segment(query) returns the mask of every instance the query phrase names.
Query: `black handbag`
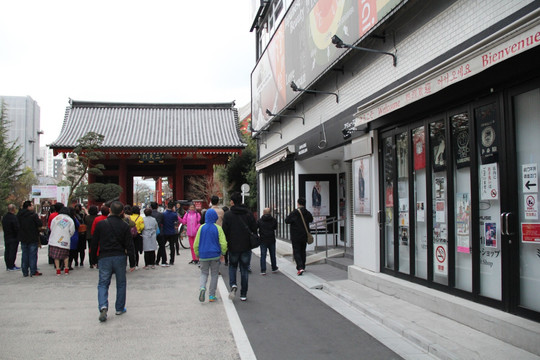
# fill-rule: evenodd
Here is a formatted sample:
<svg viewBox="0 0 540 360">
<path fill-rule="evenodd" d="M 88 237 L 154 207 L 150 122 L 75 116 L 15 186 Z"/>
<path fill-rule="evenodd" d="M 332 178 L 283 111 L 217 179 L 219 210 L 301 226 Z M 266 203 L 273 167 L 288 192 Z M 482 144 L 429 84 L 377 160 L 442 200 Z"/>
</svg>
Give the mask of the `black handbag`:
<svg viewBox="0 0 540 360">
<path fill-rule="evenodd" d="M 43 246 L 48 245 L 50 232 L 46 230 L 41 233 L 40 234 L 40 244 Z"/>
<path fill-rule="evenodd" d="M 261 245 L 261 241 L 257 233 L 253 233 L 241 218 L 240 219 L 240 220 L 242 223 L 247 232 L 250 234 L 250 243 L 251 249 L 253 249 L 258 247 Z"/>
</svg>

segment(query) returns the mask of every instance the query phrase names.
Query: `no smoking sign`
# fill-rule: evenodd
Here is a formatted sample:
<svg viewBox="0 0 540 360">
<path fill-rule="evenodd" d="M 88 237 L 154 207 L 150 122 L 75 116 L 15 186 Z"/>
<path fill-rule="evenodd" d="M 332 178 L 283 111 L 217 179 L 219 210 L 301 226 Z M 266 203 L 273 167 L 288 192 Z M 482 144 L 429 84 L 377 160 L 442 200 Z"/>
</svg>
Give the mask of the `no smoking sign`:
<svg viewBox="0 0 540 360">
<path fill-rule="evenodd" d="M 524 194 L 524 215 L 525 219 L 530 220 L 538 220 L 538 209 L 537 194 Z"/>
<path fill-rule="evenodd" d="M 434 254 L 434 265 L 435 269 L 434 269 L 436 274 L 444 275 L 448 275 L 447 256 L 447 245 L 445 244 L 436 244 Z"/>
</svg>

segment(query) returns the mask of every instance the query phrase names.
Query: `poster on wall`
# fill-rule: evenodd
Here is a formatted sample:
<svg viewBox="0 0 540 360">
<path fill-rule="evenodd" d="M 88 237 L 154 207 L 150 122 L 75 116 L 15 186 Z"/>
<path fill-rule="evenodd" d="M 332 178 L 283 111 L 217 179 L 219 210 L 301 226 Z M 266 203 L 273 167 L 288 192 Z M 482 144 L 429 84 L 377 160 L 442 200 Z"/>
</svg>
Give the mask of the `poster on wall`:
<svg viewBox="0 0 540 360">
<path fill-rule="evenodd" d="M 425 146 L 425 135 L 424 128 L 422 127 L 414 130 L 413 136 L 414 158 L 414 170 L 420 170 L 425 168 L 426 161 Z"/>
<path fill-rule="evenodd" d="M 416 217 L 416 221 L 419 222 L 425 222 L 425 204 L 423 201 L 419 201 L 418 203 L 417 201 Z"/>
<path fill-rule="evenodd" d="M 480 200 L 495 200 L 499 198 L 498 177 L 498 166 L 497 162 L 492 164 L 480 165 Z"/>
<path fill-rule="evenodd" d="M 463 253 L 470 253 L 471 249 L 470 238 L 470 218 L 471 214 L 470 195 L 469 193 L 456 193 L 456 219 L 457 241 L 457 251 Z"/>
<path fill-rule="evenodd" d="M 354 193 L 354 213 L 358 215 L 371 215 L 371 204 L 370 169 L 370 156 L 365 156 L 367 157 L 360 158 L 353 161 L 353 171 Z"/>
<path fill-rule="evenodd" d="M 329 181 L 305 181 L 305 187 L 306 209 L 312 213 L 313 217 L 326 216 L 330 216 L 330 208 L 329 185 Z"/>
<path fill-rule="evenodd" d="M 477 127 L 479 150 L 482 164 L 487 164 L 496 163 L 498 160 L 498 146 L 497 123 L 496 108 L 495 104 L 490 104 L 476 109 L 475 112 Z"/>
<path fill-rule="evenodd" d="M 444 171 L 446 168 L 446 149 L 445 132 L 444 123 L 440 122 L 432 123 L 431 125 L 430 142 L 431 146 L 431 150 L 433 165 L 433 171 L 436 172 Z"/>
<path fill-rule="evenodd" d="M 471 151 L 470 150 L 469 119 L 466 113 L 453 116 L 452 119 L 453 143 L 454 145 L 454 157 L 456 162 L 456 166 L 458 169 L 470 166 L 471 157 L 470 156 Z"/>
<path fill-rule="evenodd" d="M 540 243 L 540 224 L 538 223 L 522 223 L 521 226 L 522 243 Z"/>
<path fill-rule="evenodd" d="M 486 222 L 484 225 L 484 246 L 487 247 L 497 248 L 497 224 L 493 222 Z"/>
</svg>

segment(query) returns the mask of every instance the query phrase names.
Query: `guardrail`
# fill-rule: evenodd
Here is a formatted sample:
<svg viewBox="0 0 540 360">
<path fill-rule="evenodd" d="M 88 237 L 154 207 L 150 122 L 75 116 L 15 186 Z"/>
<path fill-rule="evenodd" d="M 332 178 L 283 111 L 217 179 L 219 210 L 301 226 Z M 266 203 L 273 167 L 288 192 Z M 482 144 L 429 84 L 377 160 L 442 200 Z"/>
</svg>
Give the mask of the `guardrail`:
<svg viewBox="0 0 540 360">
<path fill-rule="evenodd" d="M 325 241 L 324 246 L 324 250 L 326 254 L 326 258 L 328 258 L 328 235 L 331 234 L 331 237 L 334 241 L 334 245 L 336 248 L 339 247 L 337 239 L 338 231 L 337 233 L 336 228 L 337 224 L 345 221 L 344 218 L 339 219 L 335 217 L 330 217 L 323 220 L 311 223 L 316 227 L 309 230 L 315 238 L 315 251 L 316 253 L 319 246 L 319 235 L 324 234 L 324 239 Z M 344 250 L 343 257 L 345 257 L 347 246 L 347 242 L 346 237 L 343 246 Z M 331 226 L 332 231 L 329 234 L 329 226 Z"/>
</svg>

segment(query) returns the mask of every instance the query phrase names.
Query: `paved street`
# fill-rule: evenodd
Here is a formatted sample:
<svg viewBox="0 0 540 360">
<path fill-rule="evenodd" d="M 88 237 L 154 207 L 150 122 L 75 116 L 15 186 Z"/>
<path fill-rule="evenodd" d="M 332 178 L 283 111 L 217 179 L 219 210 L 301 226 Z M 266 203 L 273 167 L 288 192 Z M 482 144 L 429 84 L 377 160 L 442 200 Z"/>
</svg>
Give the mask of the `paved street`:
<svg viewBox="0 0 540 360">
<path fill-rule="evenodd" d="M 39 268 L 45 274 L 41 277 L 23 278 L 20 272 L 0 271 L 0 282 L 3 290 L 0 295 L 3 306 L 0 317 L 3 329 L 0 341 L 2 359 L 74 358 L 95 359 L 111 358 L 120 359 L 157 358 L 168 359 L 195 359 L 213 357 L 232 359 L 325 359 L 330 358 L 381 359 L 399 359 L 398 355 L 376 340 L 289 277 L 295 266 L 286 259 L 279 258 L 280 273 L 259 276 L 259 258 L 253 255 L 248 302 L 240 302 L 239 297 L 232 303 L 227 297 L 227 267 L 222 266 L 223 279 L 219 282 L 218 303 L 199 303 L 198 298 L 199 268 L 188 264 L 188 251 L 183 250 L 174 267 L 151 270 L 140 270 L 128 274 L 127 314 L 120 316 L 110 313 L 107 323 L 98 322 L 97 299 L 97 271 L 86 267 L 73 270 L 69 276 L 56 276 L 52 266 L 47 264 L 46 247 L 39 252 Z M 114 302 L 115 291 L 113 279 L 109 297 L 110 302 Z M 423 356 L 418 349 L 416 355 Z"/>
</svg>

